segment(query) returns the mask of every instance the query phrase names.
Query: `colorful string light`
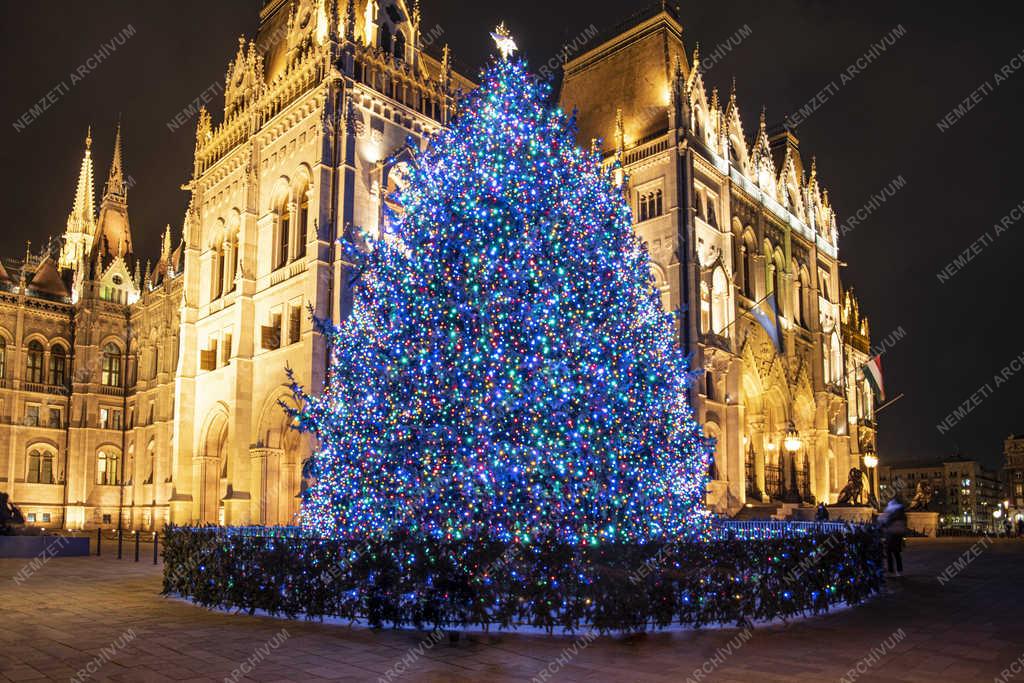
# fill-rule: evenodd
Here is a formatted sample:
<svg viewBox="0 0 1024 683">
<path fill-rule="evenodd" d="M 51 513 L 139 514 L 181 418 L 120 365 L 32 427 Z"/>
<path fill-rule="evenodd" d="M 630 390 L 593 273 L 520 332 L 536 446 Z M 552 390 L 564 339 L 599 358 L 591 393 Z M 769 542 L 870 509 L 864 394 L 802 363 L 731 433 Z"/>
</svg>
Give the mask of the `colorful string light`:
<svg viewBox="0 0 1024 683">
<path fill-rule="evenodd" d="M 529 76 L 522 60 L 494 62 L 482 75 L 482 86 L 464 100 L 459 116 L 424 152 L 414 152 L 407 183 L 391 200 L 398 206 L 381 237 L 350 256 L 358 262 L 351 314 L 337 327 L 320 321 L 331 348 L 329 376 L 322 395 L 309 395 L 296 385 L 298 427 L 319 438 L 301 511 L 304 529 L 321 537 L 350 538 L 387 537 L 395 529 L 451 540 L 483 538 L 521 543 L 543 534 L 574 545 L 694 539 L 707 532 L 704 500 L 710 452 L 686 400 L 690 377 L 686 359 L 675 345 L 674 322 L 652 287 L 648 253 L 633 232 L 630 208 L 597 155 L 577 148 L 573 121 L 548 105 L 549 86 Z"/>
</svg>

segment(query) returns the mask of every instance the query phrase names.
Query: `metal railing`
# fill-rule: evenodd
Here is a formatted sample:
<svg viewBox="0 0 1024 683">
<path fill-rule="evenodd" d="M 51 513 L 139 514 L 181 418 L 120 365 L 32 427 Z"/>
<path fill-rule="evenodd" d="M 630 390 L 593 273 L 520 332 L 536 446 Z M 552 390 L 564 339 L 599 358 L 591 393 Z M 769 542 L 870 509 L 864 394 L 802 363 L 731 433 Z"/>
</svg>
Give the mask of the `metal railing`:
<svg viewBox="0 0 1024 683">
<path fill-rule="evenodd" d="M 733 538 L 748 540 L 759 540 L 777 538 L 790 538 L 818 534 L 844 534 L 855 530 L 857 526 L 842 522 L 806 522 L 763 520 L 719 520 L 712 525 L 712 537 L 716 539 Z"/>
<path fill-rule="evenodd" d="M 810 522 L 763 520 L 726 520 L 714 519 L 710 525 L 711 539 L 720 540 L 735 538 L 747 540 L 760 540 L 778 538 L 792 538 L 817 534 L 845 534 L 854 531 L 859 526 L 845 522 Z M 221 527 L 211 526 L 206 528 L 220 535 L 266 538 L 327 540 L 311 534 L 296 526 L 283 526 L 275 527 L 253 526 Z"/>
</svg>

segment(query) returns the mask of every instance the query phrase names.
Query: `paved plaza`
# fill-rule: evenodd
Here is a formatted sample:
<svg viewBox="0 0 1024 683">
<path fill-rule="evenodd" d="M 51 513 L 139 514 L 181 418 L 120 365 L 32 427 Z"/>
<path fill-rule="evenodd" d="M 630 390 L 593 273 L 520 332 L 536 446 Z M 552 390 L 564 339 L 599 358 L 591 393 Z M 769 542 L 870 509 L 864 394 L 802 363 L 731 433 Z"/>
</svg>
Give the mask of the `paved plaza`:
<svg viewBox="0 0 1024 683">
<path fill-rule="evenodd" d="M 972 547 L 973 539 L 912 540 L 906 556 L 907 576 L 892 581 L 885 594 L 858 608 L 788 624 L 758 628 L 746 634 L 735 629 L 649 635 L 629 638 L 551 638 L 524 635 L 464 636 L 456 645 L 426 633 L 374 631 L 332 624 L 309 623 L 213 612 L 159 595 L 161 566 L 115 559 L 107 546 L 102 557 L 52 559 L 20 583 L 12 580 L 27 564 L 22 560 L 0 560 L 0 681 L 46 680 L 102 680 L 125 681 L 315 681 L 531 681 L 772 682 L 795 681 L 931 682 L 992 681 L 1024 654 L 1020 617 L 1024 596 L 1024 541 L 999 540 L 976 545 L 977 557 L 959 569 L 950 565 Z M 949 581 L 942 585 L 937 577 L 945 571 Z M 1007 679 L 1024 683 L 1024 673 Z"/>
</svg>

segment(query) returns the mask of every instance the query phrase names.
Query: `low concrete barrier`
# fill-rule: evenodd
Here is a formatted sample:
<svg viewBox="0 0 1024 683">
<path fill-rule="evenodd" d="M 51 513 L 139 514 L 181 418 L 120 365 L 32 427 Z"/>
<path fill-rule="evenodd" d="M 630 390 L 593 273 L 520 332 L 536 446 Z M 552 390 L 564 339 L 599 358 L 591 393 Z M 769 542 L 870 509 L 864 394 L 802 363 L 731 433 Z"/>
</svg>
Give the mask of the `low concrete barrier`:
<svg viewBox="0 0 1024 683">
<path fill-rule="evenodd" d="M 41 536 L 0 536 L 0 558 L 19 558 L 87 556 L 89 555 L 89 538 L 51 535 Z"/>
</svg>

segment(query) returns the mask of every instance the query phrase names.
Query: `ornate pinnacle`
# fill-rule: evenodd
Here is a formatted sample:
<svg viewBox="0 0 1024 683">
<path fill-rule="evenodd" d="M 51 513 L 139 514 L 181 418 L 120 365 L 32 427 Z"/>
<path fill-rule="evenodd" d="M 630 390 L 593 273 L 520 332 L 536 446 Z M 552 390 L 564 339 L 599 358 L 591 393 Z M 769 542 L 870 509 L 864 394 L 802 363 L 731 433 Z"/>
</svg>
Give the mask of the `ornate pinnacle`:
<svg viewBox="0 0 1024 683">
<path fill-rule="evenodd" d="M 355 0 L 348 0 L 347 3 L 345 23 L 345 38 L 350 41 L 354 41 L 355 35 Z"/>
<path fill-rule="evenodd" d="M 171 229 L 168 223 L 163 236 L 161 252 L 161 260 L 168 261 L 171 253 Z"/>
<path fill-rule="evenodd" d="M 617 153 L 620 153 L 624 151 L 625 143 L 625 136 L 624 127 L 623 112 L 621 108 L 617 108 L 616 113 L 616 143 Z"/>
<path fill-rule="evenodd" d="M 446 91 L 448 90 L 451 77 L 451 51 L 449 46 L 446 42 L 442 51 L 442 83 L 443 87 Z"/>
<path fill-rule="evenodd" d="M 121 125 L 119 120 L 116 128 L 115 141 L 111 165 L 105 190 L 105 194 L 124 194 L 125 192 L 122 163 L 122 152 Z"/>
</svg>

